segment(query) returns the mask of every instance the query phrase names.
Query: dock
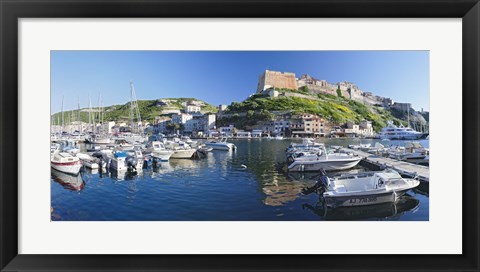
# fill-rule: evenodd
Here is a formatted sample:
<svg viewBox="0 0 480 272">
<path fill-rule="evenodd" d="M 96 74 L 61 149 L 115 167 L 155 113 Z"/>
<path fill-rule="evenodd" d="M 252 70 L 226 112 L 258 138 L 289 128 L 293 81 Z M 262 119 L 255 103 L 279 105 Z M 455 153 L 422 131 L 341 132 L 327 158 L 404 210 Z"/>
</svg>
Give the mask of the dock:
<svg viewBox="0 0 480 272">
<path fill-rule="evenodd" d="M 418 179 L 422 182 L 429 182 L 429 167 L 415 164 L 411 163 L 383 157 L 368 153 L 360 150 L 352 149 L 345 148 L 345 150 L 359 156 L 363 157 L 362 161 L 366 164 L 371 165 L 380 169 L 390 168 L 393 169 L 403 176 L 413 177 L 418 176 Z"/>
</svg>

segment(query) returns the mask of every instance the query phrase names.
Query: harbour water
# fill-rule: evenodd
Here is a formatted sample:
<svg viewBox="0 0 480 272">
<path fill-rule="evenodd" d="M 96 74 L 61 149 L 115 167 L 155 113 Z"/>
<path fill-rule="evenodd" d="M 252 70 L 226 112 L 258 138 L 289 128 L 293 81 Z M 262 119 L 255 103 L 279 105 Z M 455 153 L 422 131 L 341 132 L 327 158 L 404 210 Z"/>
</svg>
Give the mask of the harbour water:
<svg viewBox="0 0 480 272">
<path fill-rule="evenodd" d="M 285 149 L 293 140 L 241 139 L 230 141 L 238 147 L 235 151 L 225 151 L 215 150 L 209 153 L 206 158 L 195 160 L 172 160 L 160 164 L 157 169 L 147 168 L 132 177 L 123 173 L 107 173 L 85 169 L 76 177 L 58 172 L 52 172 L 51 191 L 52 221 L 206 221 L 289 221 L 348 220 L 395 220 L 424 221 L 429 220 L 429 201 L 428 192 L 411 190 L 395 204 L 390 204 L 325 210 L 319 202 L 318 194 L 301 195 L 302 188 L 313 185 L 316 181 L 316 173 L 289 173 L 285 171 Z M 373 143 L 380 140 L 354 139 L 321 139 L 328 145 L 340 145 Z M 404 146 L 404 141 L 388 141 L 381 144 Z M 420 140 L 423 146 L 428 148 L 428 140 Z M 366 170 L 359 167 L 349 171 L 362 171 Z"/>
</svg>

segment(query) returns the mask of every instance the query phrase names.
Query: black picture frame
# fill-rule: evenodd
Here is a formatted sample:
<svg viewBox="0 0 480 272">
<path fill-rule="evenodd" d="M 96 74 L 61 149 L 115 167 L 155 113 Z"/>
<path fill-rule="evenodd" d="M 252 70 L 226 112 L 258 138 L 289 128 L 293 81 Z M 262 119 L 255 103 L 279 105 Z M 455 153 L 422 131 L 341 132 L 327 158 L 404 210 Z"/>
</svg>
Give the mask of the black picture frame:
<svg viewBox="0 0 480 272">
<path fill-rule="evenodd" d="M 480 5 L 477 0 L 310 0 L 261 0 L 257 1 L 225 0 L 143 0 L 102 1 L 80 0 L 67 1 L 49 0 L 0 0 L 1 27 L 0 120 L 0 198 L 1 211 L 0 234 L 0 271 L 51 271 L 55 270 L 76 271 L 183 271 L 204 270 L 235 271 L 239 270 L 252 271 L 340 271 L 401 271 L 412 270 L 479 271 L 479 213 L 478 158 L 479 152 L 478 139 L 479 95 Z M 318 17 L 359 18 L 363 17 L 378 18 L 462 18 L 463 62 L 462 113 L 463 117 L 462 141 L 462 183 L 463 189 L 462 202 L 463 254 L 459 255 L 30 255 L 18 254 L 18 154 L 18 124 L 18 18 L 67 18 L 113 18 L 194 17 L 249 18 Z M 445 179 L 453 174 L 446 172 Z"/>
</svg>

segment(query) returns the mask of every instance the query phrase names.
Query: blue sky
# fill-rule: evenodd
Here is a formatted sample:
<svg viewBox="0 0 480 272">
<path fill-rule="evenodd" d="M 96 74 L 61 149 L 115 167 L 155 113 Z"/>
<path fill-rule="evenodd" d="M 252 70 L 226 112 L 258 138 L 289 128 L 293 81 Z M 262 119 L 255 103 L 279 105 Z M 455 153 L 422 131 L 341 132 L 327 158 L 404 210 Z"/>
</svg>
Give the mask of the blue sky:
<svg viewBox="0 0 480 272">
<path fill-rule="evenodd" d="M 61 111 L 62 95 L 64 99 L 64 110 L 76 109 L 79 99 L 81 108 L 88 107 L 89 95 L 95 107 L 98 103 L 98 98 L 101 94 L 103 105 L 124 104 L 130 100 L 130 81 L 134 82 L 137 100 L 162 98 L 193 97 L 203 100 L 213 105 L 229 104 L 233 101 L 242 101 L 256 91 L 258 77 L 265 69 L 286 72 L 294 72 L 299 78 L 303 73 L 333 83 L 348 81 L 355 83 L 362 91 L 368 91 L 378 95 L 392 98 L 395 102 L 410 102 L 416 110 L 429 110 L 429 51 L 51 51 L 51 107 L 52 113 Z"/>
</svg>

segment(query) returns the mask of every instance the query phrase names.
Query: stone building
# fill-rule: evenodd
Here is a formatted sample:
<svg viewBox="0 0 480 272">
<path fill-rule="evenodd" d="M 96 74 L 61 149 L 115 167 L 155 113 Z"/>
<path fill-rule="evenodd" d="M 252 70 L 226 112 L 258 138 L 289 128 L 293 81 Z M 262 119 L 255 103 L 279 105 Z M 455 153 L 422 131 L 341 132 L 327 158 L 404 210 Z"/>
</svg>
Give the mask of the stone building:
<svg viewBox="0 0 480 272">
<path fill-rule="evenodd" d="M 257 88 L 257 93 L 261 93 L 264 90 L 270 88 L 284 88 L 289 89 L 298 90 L 297 80 L 294 73 L 284 72 L 273 71 L 265 70 L 265 72 L 260 75 Z"/>
<path fill-rule="evenodd" d="M 396 102 L 390 107 L 403 112 L 407 112 L 412 110 L 411 105 L 411 103 L 398 103 Z"/>
</svg>

